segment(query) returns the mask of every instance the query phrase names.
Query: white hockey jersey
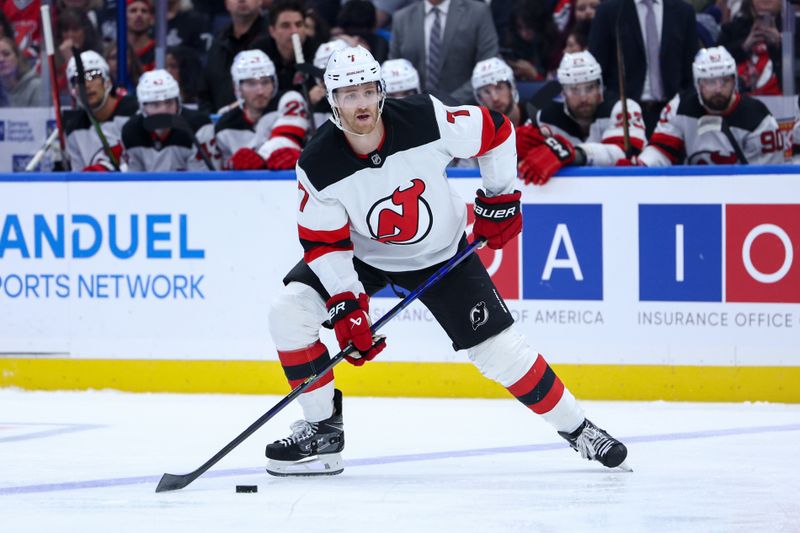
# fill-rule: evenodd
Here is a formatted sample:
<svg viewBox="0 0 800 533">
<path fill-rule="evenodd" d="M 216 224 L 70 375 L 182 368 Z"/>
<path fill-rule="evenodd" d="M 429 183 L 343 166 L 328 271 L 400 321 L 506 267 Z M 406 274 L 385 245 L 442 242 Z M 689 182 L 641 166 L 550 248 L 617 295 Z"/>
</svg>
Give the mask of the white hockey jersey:
<svg viewBox="0 0 800 533">
<path fill-rule="evenodd" d="M 128 121 L 122 129 L 123 155 L 128 171 L 150 172 L 191 170 L 196 171 L 204 171 L 208 168 L 203 161 L 191 137 L 187 132 L 173 129 L 169 131 L 165 138 L 161 138 L 144 128 L 144 116 L 138 113 Z M 199 143 L 202 143 L 201 138 L 205 138 L 207 145 L 210 136 L 213 136 L 213 126 L 208 115 L 183 107 L 181 114 L 194 131 Z"/>
<path fill-rule="evenodd" d="M 241 148 L 250 148 L 256 150 L 265 161 L 276 150 L 287 147 L 301 150 L 308 128 L 308 121 L 305 102 L 301 94 L 295 91 L 288 91 L 278 98 L 273 98 L 264 114 L 255 125 L 248 119 L 241 107 L 237 107 L 224 114 L 217 123 L 215 130 L 215 164 L 220 164 L 223 169 L 231 168 L 229 162 L 231 156 Z"/>
<path fill-rule="evenodd" d="M 382 113 L 386 134 L 379 148 L 368 155 L 355 155 L 343 134 L 332 122 L 324 124 L 303 152 L 297 166 L 299 194 L 298 225 L 305 260 L 331 295 L 346 291 L 365 292 L 353 268 L 353 256 L 377 268 L 391 272 L 419 270 L 447 260 L 455 254 L 466 225 L 465 201 L 451 188 L 444 170 L 453 158 L 478 157 L 484 186 L 489 196 L 512 192 L 516 179 L 516 152 L 513 126 L 505 116 L 477 106 L 447 107 L 429 95 L 416 95 L 401 99 L 387 99 Z"/>
<path fill-rule="evenodd" d="M 763 103 L 751 97 L 737 93 L 732 109 L 724 115 L 712 115 L 703 107 L 695 90 L 690 90 L 675 96 L 664 109 L 648 144 L 639 157 L 639 162 L 647 166 L 666 166 L 678 164 L 784 164 L 784 138 L 775 119 Z M 742 161 L 725 132 L 726 128 L 733 138 L 746 161 Z"/>
<path fill-rule="evenodd" d="M 97 164 L 104 164 L 110 167 L 111 163 L 103 148 L 102 144 L 86 112 L 81 109 L 72 109 L 64 112 L 64 127 L 66 135 L 66 150 L 73 171 L 80 171 L 89 166 Z M 136 99 L 131 96 L 124 96 L 118 100 L 117 105 L 110 119 L 101 123 L 101 128 L 110 146 L 119 160 L 122 153 L 121 132 L 124 125 L 138 110 Z"/>
<path fill-rule="evenodd" d="M 618 100 L 605 100 L 598 107 L 588 133 L 584 134 L 580 126 L 567 111 L 566 104 L 554 101 L 550 102 L 537 113 L 535 122 L 545 134 L 545 129 L 554 134 L 559 134 L 568 140 L 575 146 L 580 146 L 587 155 L 587 166 L 614 166 L 617 161 L 626 157 L 624 140 L 622 102 Z M 634 153 L 640 153 L 646 142 L 645 128 L 639 104 L 627 98 L 627 109 L 629 120 L 629 141 Z"/>
</svg>

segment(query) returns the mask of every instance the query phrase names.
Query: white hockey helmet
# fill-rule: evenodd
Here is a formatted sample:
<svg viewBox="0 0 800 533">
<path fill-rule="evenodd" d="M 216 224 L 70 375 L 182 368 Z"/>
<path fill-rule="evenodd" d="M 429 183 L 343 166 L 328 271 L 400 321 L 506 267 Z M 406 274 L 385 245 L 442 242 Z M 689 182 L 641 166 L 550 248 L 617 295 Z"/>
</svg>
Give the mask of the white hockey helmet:
<svg viewBox="0 0 800 533">
<path fill-rule="evenodd" d="M 159 102 L 176 99 L 178 103 L 178 110 L 181 105 L 180 88 L 177 82 L 167 70 L 160 69 L 143 73 L 136 87 L 136 95 L 140 106 L 140 110 L 144 115 L 144 104 L 149 103 Z"/>
<path fill-rule="evenodd" d="M 516 86 L 513 71 L 509 65 L 499 58 L 494 57 L 478 62 L 474 67 L 471 80 L 474 96 L 476 101 L 480 102 L 478 91 L 484 86 L 496 84 L 500 82 L 506 82 L 510 85 L 515 103 L 519 102 L 519 95 Z"/>
<path fill-rule="evenodd" d="M 104 58 L 98 53 L 91 50 L 81 52 L 80 57 L 84 67 L 84 72 L 100 71 L 105 79 L 110 82 L 110 69 L 108 64 Z M 75 57 L 71 57 L 67 66 L 67 79 L 73 87 L 73 81 L 77 76 L 77 67 Z"/>
<path fill-rule="evenodd" d="M 314 56 L 313 63 L 314 66 L 322 70 L 326 69 L 328 61 L 334 51 L 343 49 L 349 47 L 348 43 L 342 39 L 337 38 L 325 43 L 321 44 L 317 49 Z"/>
<path fill-rule="evenodd" d="M 257 79 L 265 77 L 271 78 L 274 86 L 273 95 L 278 93 L 278 82 L 275 65 L 265 52 L 257 49 L 240 51 L 235 57 L 231 66 L 231 76 L 233 80 L 235 94 L 240 103 L 242 102 L 240 87 L 242 81 L 250 79 Z"/>
<path fill-rule="evenodd" d="M 381 72 L 385 85 L 387 94 L 390 94 L 414 90 L 417 93 L 421 92 L 418 73 L 410 61 L 403 59 L 392 59 L 384 62 L 381 68 Z"/>
<path fill-rule="evenodd" d="M 591 53 L 587 51 L 564 54 L 557 70 L 557 78 L 559 83 L 563 86 L 584 83 L 594 81 L 600 81 L 602 85 L 602 69 L 600 65 Z"/>
<path fill-rule="evenodd" d="M 695 85 L 697 86 L 698 80 L 731 76 L 737 76 L 737 67 L 736 62 L 729 52 L 722 45 L 717 47 L 707 48 L 699 50 L 694 59 L 692 67 Z"/>
<path fill-rule="evenodd" d="M 360 46 L 350 47 L 334 51 L 329 58 L 324 78 L 328 101 L 331 107 L 333 115 L 331 119 L 338 128 L 343 129 L 338 107 L 335 98 L 336 89 L 373 82 L 377 84 L 380 98 L 378 114 L 382 112 L 385 99 L 385 89 L 381 74 L 381 67 L 368 50 Z"/>
</svg>

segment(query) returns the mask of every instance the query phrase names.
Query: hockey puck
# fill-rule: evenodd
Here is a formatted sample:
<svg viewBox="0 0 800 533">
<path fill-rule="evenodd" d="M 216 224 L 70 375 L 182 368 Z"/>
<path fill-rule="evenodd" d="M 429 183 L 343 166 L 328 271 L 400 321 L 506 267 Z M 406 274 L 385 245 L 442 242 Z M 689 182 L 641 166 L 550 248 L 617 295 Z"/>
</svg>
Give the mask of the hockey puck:
<svg viewBox="0 0 800 533">
<path fill-rule="evenodd" d="M 256 485 L 236 485 L 236 492 L 239 493 L 257 493 L 258 491 L 258 486 Z"/>
</svg>

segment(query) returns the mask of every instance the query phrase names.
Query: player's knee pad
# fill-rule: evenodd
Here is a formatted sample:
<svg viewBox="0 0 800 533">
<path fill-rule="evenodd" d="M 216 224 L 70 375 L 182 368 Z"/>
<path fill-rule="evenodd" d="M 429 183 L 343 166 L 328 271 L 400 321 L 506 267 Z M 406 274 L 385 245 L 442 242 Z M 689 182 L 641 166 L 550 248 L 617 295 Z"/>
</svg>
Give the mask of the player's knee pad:
<svg viewBox="0 0 800 533">
<path fill-rule="evenodd" d="M 283 288 L 271 304 L 268 316 L 270 334 L 278 350 L 294 350 L 308 346 L 319 340 L 319 332 L 322 322 L 327 319 L 325 304 L 320 295 L 313 288 L 301 283 L 291 282 Z"/>
<path fill-rule="evenodd" d="M 506 387 L 510 386 L 526 374 L 533 364 L 537 355 L 529 346 L 524 336 L 512 325 L 493 337 L 469 349 L 468 356 L 484 376 L 497 382 Z"/>
</svg>

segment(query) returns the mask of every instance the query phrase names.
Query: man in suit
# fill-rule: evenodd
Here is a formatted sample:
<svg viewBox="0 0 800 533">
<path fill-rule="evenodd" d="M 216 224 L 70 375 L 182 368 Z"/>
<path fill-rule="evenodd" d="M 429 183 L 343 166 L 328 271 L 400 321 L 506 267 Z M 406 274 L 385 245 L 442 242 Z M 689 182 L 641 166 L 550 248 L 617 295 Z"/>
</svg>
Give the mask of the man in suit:
<svg viewBox="0 0 800 533">
<path fill-rule="evenodd" d="M 429 93 L 446 93 L 462 104 L 474 102 L 471 84 L 471 75 L 476 62 L 498 55 L 498 40 L 489 5 L 471 0 L 421 0 L 398 11 L 393 18 L 390 58 L 404 58 L 410 61 L 419 73 L 423 91 Z"/>
<path fill-rule="evenodd" d="M 605 87 L 615 93 L 620 94 L 618 65 L 616 53 L 616 30 L 621 28 L 620 37 L 625 66 L 625 96 L 640 102 L 648 136 L 655 128 L 661 109 L 678 92 L 692 87 L 692 65 L 698 46 L 694 9 L 685 0 L 606 0 L 599 5 L 589 34 L 589 50 L 601 65 Z"/>
</svg>

